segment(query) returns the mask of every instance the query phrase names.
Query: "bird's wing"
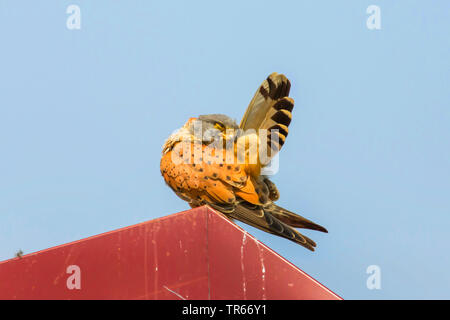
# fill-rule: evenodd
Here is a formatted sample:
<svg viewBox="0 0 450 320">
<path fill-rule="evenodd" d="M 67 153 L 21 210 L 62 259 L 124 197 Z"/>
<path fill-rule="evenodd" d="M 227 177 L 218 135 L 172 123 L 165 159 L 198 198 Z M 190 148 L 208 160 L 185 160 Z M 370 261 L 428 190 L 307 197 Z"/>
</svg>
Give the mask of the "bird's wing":
<svg viewBox="0 0 450 320">
<path fill-rule="evenodd" d="M 244 130 L 253 129 L 259 132 L 259 128 L 274 131 L 273 136 L 269 134 L 267 138 L 268 154 L 271 159 L 282 147 L 288 134 L 288 127 L 291 121 L 294 104 L 294 100 L 289 97 L 290 85 L 290 81 L 282 74 L 272 73 L 260 86 L 257 90 L 246 111 L 240 123 L 240 128 Z"/>
<path fill-rule="evenodd" d="M 161 172 L 167 184 L 183 199 L 187 201 L 193 206 L 207 204 L 228 216 L 270 233 L 289 239 L 313 251 L 315 246 L 315 242 L 303 235 L 289 225 L 324 231 L 325 229 L 304 218 L 273 204 L 269 197 L 273 186 L 268 186 L 264 179 L 256 179 L 248 173 L 245 164 L 236 164 L 216 163 L 205 161 L 197 164 L 189 161 L 175 164 L 172 160 L 172 150 L 162 156 L 161 163 Z"/>
</svg>

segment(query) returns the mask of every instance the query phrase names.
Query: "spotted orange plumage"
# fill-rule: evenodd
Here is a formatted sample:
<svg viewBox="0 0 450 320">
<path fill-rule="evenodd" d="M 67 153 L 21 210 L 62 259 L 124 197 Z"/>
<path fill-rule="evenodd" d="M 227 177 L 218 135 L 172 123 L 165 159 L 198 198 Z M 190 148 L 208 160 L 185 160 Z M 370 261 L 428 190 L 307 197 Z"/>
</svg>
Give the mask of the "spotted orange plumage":
<svg viewBox="0 0 450 320">
<path fill-rule="evenodd" d="M 239 126 L 232 119 L 220 114 L 205 115 L 189 119 L 183 127 L 169 137 L 163 147 L 160 169 L 165 181 L 174 192 L 193 207 L 208 205 L 220 211 L 230 218 L 239 220 L 262 230 L 284 237 L 314 251 L 316 243 L 299 232 L 295 228 L 306 228 L 326 232 L 326 229 L 292 212 L 278 206 L 274 202 L 278 200 L 279 193 L 274 183 L 260 172 L 281 149 L 288 134 L 288 127 L 291 120 L 294 101 L 289 96 L 290 82 L 284 75 L 272 73 L 262 84 L 255 93 Z M 256 146 L 257 150 L 265 150 L 266 158 L 261 157 L 263 153 L 257 153 L 256 157 L 252 158 L 252 146 Z"/>
<path fill-rule="evenodd" d="M 172 160 L 174 150 L 171 150 L 163 155 L 161 161 L 161 172 L 166 182 L 180 197 L 189 199 L 190 203 L 193 207 L 208 204 L 212 201 L 223 204 L 230 204 L 235 202 L 237 196 L 253 204 L 258 205 L 262 204 L 259 200 L 259 196 L 255 189 L 256 180 L 247 173 L 245 164 L 237 164 L 236 157 L 233 165 L 225 163 L 225 156 L 222 154 L 218 156 L 222 157 L 217 161 L 194 163 L 194 155 L 190 156 L 189 161 L 182 161 L 178 164 Z M 202 151 L 205 152 L 206 146 L 202 146 Z M 191 144 L 189 148 L 193 149 L 195 145 Z"/>
</svg>

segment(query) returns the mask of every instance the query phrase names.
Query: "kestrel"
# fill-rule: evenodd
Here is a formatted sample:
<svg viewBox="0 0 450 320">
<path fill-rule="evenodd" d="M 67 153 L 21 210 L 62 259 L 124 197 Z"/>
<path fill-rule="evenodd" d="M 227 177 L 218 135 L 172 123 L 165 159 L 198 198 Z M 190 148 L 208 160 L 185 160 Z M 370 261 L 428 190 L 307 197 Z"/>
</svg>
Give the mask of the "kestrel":
<svg viewBox="0 0 450 320">
<path fill-rule="evenodd" d="M 191 118 L 178 130 L 167 139 L 163 147 L 160 169 L 166 183 L 180 198 L 188 202 L 192 208 L 207 205 L 221 212 L 229 218 L 238 220 L 272 234 L 286 238 L 314 252 L 315 242 L 294 228 L 304 228 L 327 232 L 325 228 L 305 218 L 274 204 L 279 198 L 279 193 L 274 183 L 266 176 L 262 174 L 262 169 L 267 166 L 283 145 L 288 134 L 288 127 L 291 121 L 294 100 L 289 97 L 290 81 L 282 74 L 272 73 L 258 88 L 239 125 L 229 117 L 221 114 L 202 115 L 196 118 Z"/>
</svg>

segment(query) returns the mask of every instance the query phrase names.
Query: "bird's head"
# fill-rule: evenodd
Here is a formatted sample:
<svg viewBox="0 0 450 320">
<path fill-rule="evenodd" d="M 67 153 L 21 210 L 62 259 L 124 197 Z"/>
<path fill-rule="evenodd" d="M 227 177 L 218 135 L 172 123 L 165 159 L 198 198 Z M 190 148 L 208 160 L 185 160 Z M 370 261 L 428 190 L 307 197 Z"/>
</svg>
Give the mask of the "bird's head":
<svg viewBox="0 0 450 320">
<path fill-rule="evenodd" d="M 207 115 L 201 115 L 196 118 L 195 117 L 191 118 L 179 129 L 172 134 L 167 140 L 163 148 L 163 154 L 169 150 L 178 142 L 183 140 L 186 141 L 199 141 L 203 144 L 209 144 L 213 142 L 222 141 L 225 145 L 230 139 L 235 140 L 240 133 L 239 127 L 236 122 L 236 121 L 225 115 L 219 114 L 211 114 Z"/>
<path fill-rule="evenodd" d="M 190 118 L 183 127 L 197 140 L 201 139 L 202 143 L 208 143 L 218 138 L 220 138 L 226 141 L 230 139 L 234 139 L 238 132 L 239 127 L 236 122 L 236 121 L 225 115 L 221 114 L 210 114 L 206 115 L 201 115 L 197 118 Z"/>
</svg>

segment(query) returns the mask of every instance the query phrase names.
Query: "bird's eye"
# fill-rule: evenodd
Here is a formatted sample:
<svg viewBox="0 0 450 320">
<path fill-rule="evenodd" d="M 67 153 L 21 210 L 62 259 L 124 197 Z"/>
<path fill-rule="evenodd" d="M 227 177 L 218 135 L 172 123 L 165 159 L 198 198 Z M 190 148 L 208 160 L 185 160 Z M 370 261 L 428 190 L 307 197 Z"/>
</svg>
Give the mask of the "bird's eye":
<svg viewBox="0 0 450 320">
<path fill-rule="evenodd" d="M 224 131 L 225 129 L 224 125 L 218 122 L 217 121 L 214 125 L 215 128 L 221 131 Z"/>
</svg>

